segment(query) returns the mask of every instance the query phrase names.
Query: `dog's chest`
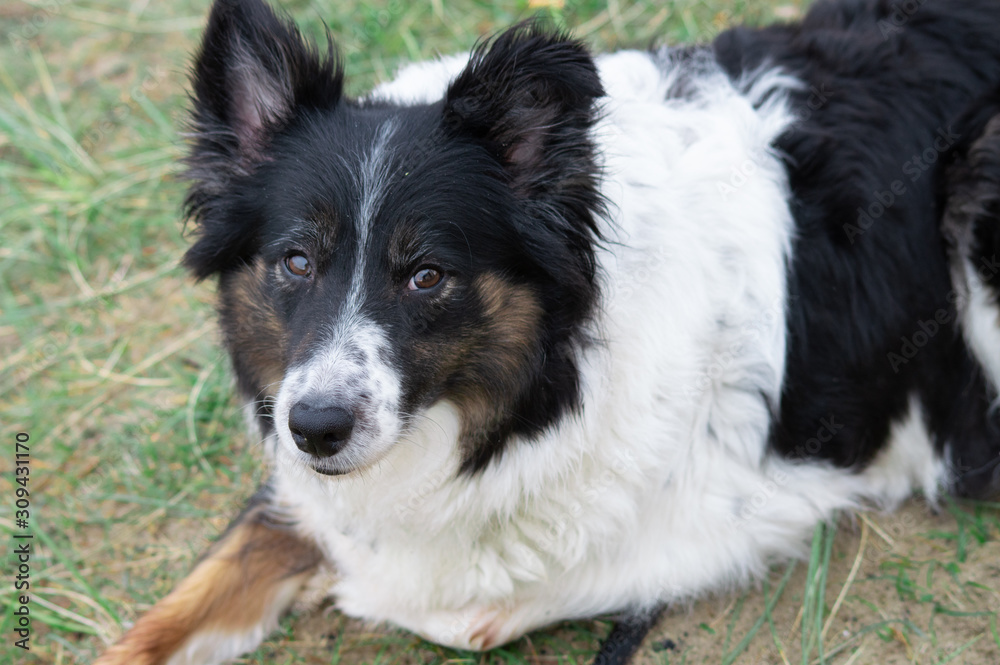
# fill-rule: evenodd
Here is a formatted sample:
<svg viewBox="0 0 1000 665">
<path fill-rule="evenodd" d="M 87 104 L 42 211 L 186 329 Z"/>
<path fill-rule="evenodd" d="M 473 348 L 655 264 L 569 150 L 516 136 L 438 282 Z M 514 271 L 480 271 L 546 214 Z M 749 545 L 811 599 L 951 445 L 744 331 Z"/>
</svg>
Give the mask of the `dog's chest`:
<svg viewBox="0 0 1000 665">
<path fill-rule="evenodd" d="M 459 418 L 455 408 L 441 403 L 374 468 L 335 480 L 278 462 L 278 489 L 304 533 L 318 542 L 338 571 L 334 593 L 344 611 L 357 616 L 398 621 L 403 605 L 409 613 L 507 601 L 520 595 L 570 598 L 581 583 L 592 584 L 596 570 L 608 584 L 590 592 L 613 608 L 612 592 L 627 595 L 629 582 L 614 571 L 655 567 L 670 561 L 668 534 L 683 533 L 692 498 L 702 492 L 706 466 L 728 464 L 736 477 L 746 464 L 748 479 L 765 451 L 768 414 L 760 396 L 777 396 L 784 367 L 784 262 L 791 222 L 785 199 L 784 172 L 768 146 L 789 118 L 779 103 L 757 108 L 716 71 L 703 82 L 700 100 L 669 100 L 670 77 L 647 54 L 625 53 L 602 60 L 602 74 L 610 95 L 604 120 L 596 132 L 606 172 L 603 192 L 611 202 L 610 236 L 619 242 L 600 253 L 603 302 L 593 332 L 603 342 L 584 359 L 584 404 L 580 414 L 566 417 L 536 441 L 516 444 L 502 460 L 471 479 L 457 474 Z M 741 499 L 739 487 L 725 487 L 716 514 L 706 512 L 691 533 L 723 523 Z M 657 555 L 659 563 L 636 560 L 643 552 Z"/>
<path fill-rule="evenodd" d="M 352 615 L 391 619 L 404 606 L 410 611 L 453 609 L 512 598 L 525 589 L 558 583 L 566 572 L 601 558 L 612 564 L 626 532 L 632 530 L 638 517 L 638 503 L 655 491 L 659 469 L 648 453 L 627 448 L 596 450 L 581 460 L 577 451 L 544 440 L 512 450 L 507 464 L 475 478 L 460 476 L 452 433 L 457 433 L 459 425 L 455 408 L 442 403 L 426 414 L 435 426 L 413 432 L 381 463 L 362 478 L 347 478 L 334 482 L 306 477 L 296 469 L 277 469 L 278 492 L 303 531 L 319 543 L 336 569 L 337 582 L 332 592 L 340 606 Z M 583 437 L 584 421 L 574 421 L 557 429 L 565 437 Z"/>
</svg>

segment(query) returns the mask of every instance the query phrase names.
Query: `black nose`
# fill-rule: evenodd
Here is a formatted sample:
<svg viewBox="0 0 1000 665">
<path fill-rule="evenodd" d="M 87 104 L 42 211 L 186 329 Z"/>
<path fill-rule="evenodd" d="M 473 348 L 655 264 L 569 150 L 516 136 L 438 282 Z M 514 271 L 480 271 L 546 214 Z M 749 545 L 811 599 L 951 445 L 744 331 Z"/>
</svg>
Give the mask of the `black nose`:
<svg viewBox="0 0 1000 665">
<path fill-rule="evenodd" d="M 335 454 L 344 446 L 352 431 L 354 424 L 354 416 L 349 410 L 336 406 L 317 407 L 300 401 L 291 407 L 289 415 L 288 424 L 295 443 L 300 450 L 320 458 L 330 457 Z"/>
</svg>

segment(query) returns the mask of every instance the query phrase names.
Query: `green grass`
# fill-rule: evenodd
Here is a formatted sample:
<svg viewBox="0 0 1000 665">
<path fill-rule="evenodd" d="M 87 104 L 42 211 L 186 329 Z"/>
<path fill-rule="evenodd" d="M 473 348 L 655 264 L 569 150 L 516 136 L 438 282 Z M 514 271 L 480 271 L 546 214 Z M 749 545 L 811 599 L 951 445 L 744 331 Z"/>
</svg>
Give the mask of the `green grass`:
<svg viewBox="0 0 1000 665">
<path fill-rule="evenodd" d="M 188 0 L 40 0 L 0 4 L 0 381 L 0 420 L 8 451 L 16 431 L 31 434 L 31 530 L 36 536 L 32 573 L 33 648 L 29 657 L 9 648 L 13 591 L 9 580 L 0 585 L 0 663 L 85 663 L 176 582 L 252 491 L 263 473 L 258 452 L 245 435 L 213 320 L 211 284 L 194 285 L 177 265 L 187 243 L 178 211 L 184 188 L 178 177 L 186 72 L 208 5 Z M 758 590 L 714 597 L 670 613 L 641 656 L 642 663 L 982 663 L 998 661 L 998 506 L 949 504 L 943 517 L 916 506 L 903 513 L 911 518 L 869 516 L 862 524 L 867 544 L 859 549 L 858 528 L 819 526 L 806 563 L 777 571 Z M 707 40 L 734 22 L 758 23 L 801 11 L 794 0 L 674 2 L 570 2 L 558 9 L 530 8 L 527 3 L 462 0 L 350 2 L 296 0 L 285 5 L 311 35 L 322 39 L 325 21 L 343 51 L 351 93 L 361 93 L 405 61 L 468 49 L 485 34 L 540 10 L 599 48 Z M 482 656 L 443 649 L 398 631 L 370 630 L 331 611 L 284 619 L 279 631 L 243 663 L 584 662 L 591 657 L 610 624 L 603 621 L 570 622 Z M 14 532 L 10 453 L 0 457 L 0 531 Z"/>
</svg>

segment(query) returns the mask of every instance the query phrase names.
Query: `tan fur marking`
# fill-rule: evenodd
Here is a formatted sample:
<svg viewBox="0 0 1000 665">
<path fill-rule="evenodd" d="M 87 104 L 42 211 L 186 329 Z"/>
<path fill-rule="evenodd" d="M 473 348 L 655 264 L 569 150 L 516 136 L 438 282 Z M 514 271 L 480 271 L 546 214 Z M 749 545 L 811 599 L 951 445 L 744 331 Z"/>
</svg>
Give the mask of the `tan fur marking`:
<svg viewBox="0 0 1000 665">
<path fill-rule="evenodd" d="M 280 587 L 293 580 L 304 586 L 323 558 L 316 547 L 285 530 L 268 523 L 263 509 L 255 509 L 246 513 L 232 526 L 180 584 L 143 616 L 123 638 L 96 661 L 94 665 L 162 665 L 195 634 L 213 630 L 235 632 L 252 630 L 266 615 Z"/>
<path fill-rule="evenodd" d="M 486 274 L 476 281 L 475 286 L 485 306 L 491 342 L 498 345 L 503 351 L 505 363 L 515 365 L 523 361 L 533 348 L 536 340 L 536 333 L 542 314 L 541 306 L 536 296 L 526 287 L 514 285 L 493 274 Z"/>
<path fill-rule="evenodd" d="M 258 261 L 234 275 L 222 293 L 223 326 L 228 348 L 235 354 L 243 367 L 254 372 L 256 381 L 266 388 L 260 397 L 267 395 L 274 397 L 286 370 L 287 331 L 261 287 L 270 281 L 269 267 Z"/>
<path fill-rule="evenodd" d="M 537 297 L 526 287 L 515 285 L 494 274 L 488 274 L 477 279 L 474 286 L 484 306 L 485 330 L 470 357 L 465 359 L 468 373 L 479 380 L 467 382 L 461 394 L 452 397 L 459 403 L 463 416 L 463 431 L 466 437 L 474 440 L 477 434 L 483 434 L 498 423 L 519 393 L 519 382 L 528 370 L 527 363 L 534 362 L 537 349 L 538 327 L 541 321 L 542 309 Z"/>
</svg>

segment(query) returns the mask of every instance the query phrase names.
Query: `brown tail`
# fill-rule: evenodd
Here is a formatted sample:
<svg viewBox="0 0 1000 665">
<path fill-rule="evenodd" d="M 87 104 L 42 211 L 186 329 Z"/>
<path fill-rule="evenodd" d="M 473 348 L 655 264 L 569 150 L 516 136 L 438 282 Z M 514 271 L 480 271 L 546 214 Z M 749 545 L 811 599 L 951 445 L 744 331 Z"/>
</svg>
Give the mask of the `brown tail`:
<svg viewBox="0 0 1000 665">
<path fill-rule="evenodd" d="M 296 536 L 280 518 L 269 501 L 269 492 L 265 487 L 251 500 L 249 505 L 198 563 L 192 572 L 168 595 L 142 616 L 127 634 L 96 661 L 94 665 L 146 665 L 215 663 L 254 648 L 276 624 L 277 620 L 319 566 L 322 556 L 316 546 Z"/>
</svg>

